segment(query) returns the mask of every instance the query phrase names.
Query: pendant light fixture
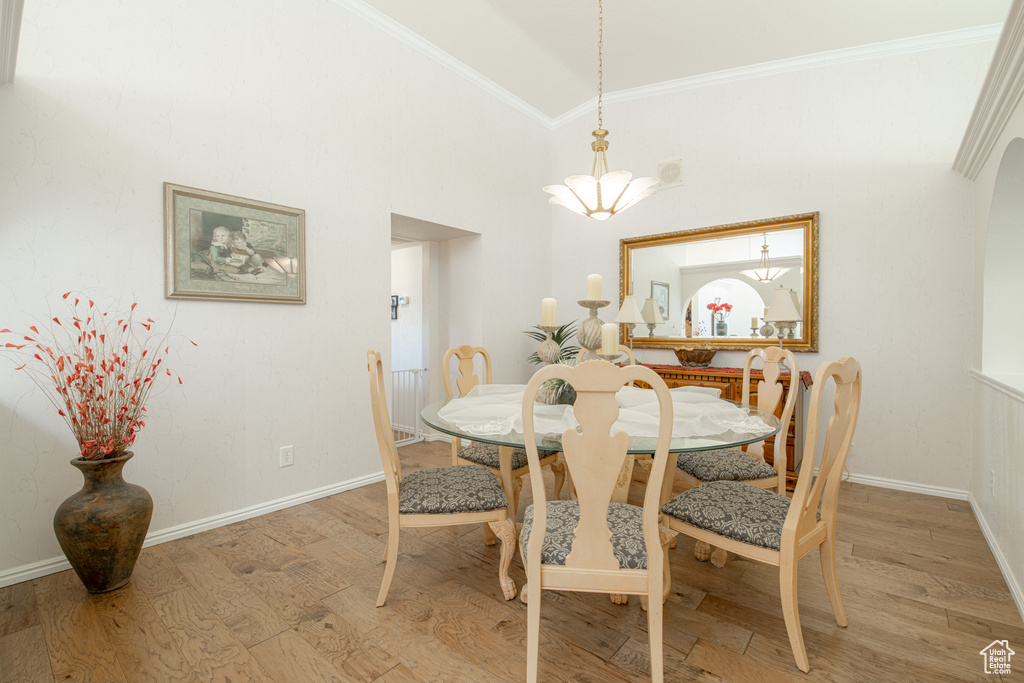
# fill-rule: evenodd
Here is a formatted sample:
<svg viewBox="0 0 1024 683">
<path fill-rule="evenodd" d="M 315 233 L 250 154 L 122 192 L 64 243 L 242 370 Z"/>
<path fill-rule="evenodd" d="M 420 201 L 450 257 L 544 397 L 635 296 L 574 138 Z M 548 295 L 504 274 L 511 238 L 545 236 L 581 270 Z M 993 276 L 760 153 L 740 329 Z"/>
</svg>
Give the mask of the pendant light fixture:
<svg viewBox="0 0 1024 683">
<path fill-rule="evenodd" d="M 576 175 L 567 177 L 564 185 L 552 185 L 542 189 L 553 195 L 548 203 L 561 205 L 572 211 L 601 221 L 621 212 L 655 192 L 651 187 L 658 182 L 658 178 L 646 177 L 632 179 L 632 174 L 627 171 L 610 172 L 606 154 L 609 144 L 605 138 L 609 133 L 603 126 L 603 1 L 599 0 L 598 35 L 598 129 L 592 133 L 596 140 L 590 144 L 595 154 L 590 175 Z"/>
<path fill-rule="evenodd" d="M 767 244 L 766 232 L 763 237 L 763 242 L 759 265 L 756 269 L 744 271 L 741 272 L 751 278 L 764 282 L 771 281 L 789 270 L 790 268 L 772 267 L 769 255 L 769 248 Z"/>
</svg>

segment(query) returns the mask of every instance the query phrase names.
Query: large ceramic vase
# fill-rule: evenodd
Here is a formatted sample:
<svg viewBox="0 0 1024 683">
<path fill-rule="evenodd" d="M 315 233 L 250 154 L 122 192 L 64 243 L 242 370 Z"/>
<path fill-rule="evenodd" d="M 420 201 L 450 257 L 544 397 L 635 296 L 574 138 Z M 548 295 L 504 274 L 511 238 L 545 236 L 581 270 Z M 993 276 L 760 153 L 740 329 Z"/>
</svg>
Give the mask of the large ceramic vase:
<svg viewBox="0 0 1024 683">
<path fill-rule="evenodd" d="M 145 488 L 124 481 L 121 470 L 134 453 L 128 452 L 118 457 L 99 460 L 74 459 L 70 462 L 82 472 L 84 479 L 83 488 L 60 505 L 54 517 L 54 530 L 63 552 L 90 594 L 116 590 L 128 583 L 139 555 L 149 527 L 153 510 L 153 500 Z"/>
</svg>

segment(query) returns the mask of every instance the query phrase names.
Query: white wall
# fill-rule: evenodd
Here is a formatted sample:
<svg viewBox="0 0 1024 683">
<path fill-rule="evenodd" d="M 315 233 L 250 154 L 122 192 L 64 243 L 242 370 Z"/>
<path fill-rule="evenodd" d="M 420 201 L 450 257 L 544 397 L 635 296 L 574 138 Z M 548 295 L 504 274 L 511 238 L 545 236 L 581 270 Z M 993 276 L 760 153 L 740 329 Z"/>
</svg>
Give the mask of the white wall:
<svg viewBox="0 0 1024 683">
<path fill-rule="evenodd" d="M 252 513 L 252 507 L 376 474 L 381 468 L 367 408 L 365 350 L 389 347 L 390 216 L 393 212 L 480 232 L 479 270 L 489 276 L 471 307 L 443 301 L 453 327 L 476 326 L 505 375 L 525 377 L 528 345 L 508 330 L 525 329 L 539 316 L 539 301 L 548 291 L 549 211 L 538 188 L 550 181 L 550 131 L 332 2 L 188 0 L 165 4 L 36 0 L 25 7 L 17 82 L 0 89 L 0 251 L 6 261 L 0 287 L 1 326 L 22 328 L 52 300 L 69 289 L 85 289 L 97 300 L 137 298 L 145 314 L 165 323 L 177 310 L 176 332 L 196 340 L 170 359 L 186 383 L 156 395 L 125 476 L 149 489 L 157 503 L 150 535 L 165 536 L 206 518 Z M 167 301 L 164 297 L 162 184 L 164 180 L 306 209 L 307 306 Z M 0 586 L 55 567 L 60 554 L 50 523 L 58 503 L 81 486 L 80 474 L 67 464 L 77 448 L 42 396 L 11 365 L 0 373 Z M 296 465 L 279 470 L 277 449 L 294 443 Z M 504 154 L 501 140 L 516 139 L 516 154 Z"/>
<path fill-rule="evenodd" d="M 609 283 L 618 281 L 618 239 L 820 210 L 820 354 L 797 354 L 802 368 L 813 371 L 820 362 L 851 354 L 864 367 L 864 403 L 849 464 L 851 473 L 962 491 L 970 473 L 971 405 L 965 396 L 974 332 L 970 322 L 973 304 L 968 285 L 973 262 L 971 185 L 950 167 L 992 54 L 992 43 L 947 48 L 808 69 L 689 90 L 659 97 L 607 104 L 604 113 L 612 169 L 627 169 L 638 175 L 655 175 L 659 160 L 684 159 L 686 185 L 661 192 L 611 220 L 600 224 L 561 210 L 554 220 L 553 296 L 570 300 L 582 293 L 587 272 L 601 273 Z M 596 117 L 588 115 L 556 131 L 552 176 L 560 178 L 587 168 L 589 135 Z M 675 362 L 670 351 L 639 350 L 638 357 L 647 362 Z M 715 365 L 741 365 L 742 354 L 719 352 Z"/>
<path fill-rule="evenodd" d="M 418 243 L 391 250 L 391 294 L 400 297 L 408 297 L 409 303 L 398 305 L 397 319 L 391 321 L 391 364 L 393 370 L 399 370 L 423 368 L 423 327 L 424 307 L 423 284 L 423 244 Z"/>
<path fill-rule="evenodd" d="M 1024 213 L 1019 204 L 1021 187 L 1003 187 L 999 198 L 994 196 L 1008 147 L 1014 142 L 1019 145 L 1024 135 L 1024 103 L 1019 102 L 974 183 L 975 202 L 974 225 L 975 250 L 973 288 L 976 304 L 975 327 L 984 328 L 986 338 L 978 341 L 973 351 L 974 367 L 984 370 L 976 372 L 973 384 L 974 422 L 970 485 L 971 501 L 1023 616 L 1024 612 L 1024 448 L 1024 375 L 1020 374 L 1020 338 L 1013 324 L 999 325 L 982 317 L 982 311 L 988 316 L 990 302 L 985 300 L 986 276 L 1003 275 L 1003 283 L 1014 290 L 1002 294 L 1017 296 L 1016 311 L 1019 317 L 1023 276 L 1017 271 L 1016 286 L 1006 272 L 986 273 L 986 267 L 1003 265 L 1002 255 L 990 253 L 991 249 L 1007 249 L 1020 235 Z M 1020 153 L 1008 160 L 1017 164 L 1010 170 L 1009 177 L 1020 176 Z M 992 211 L 999 213 L 997 226 L 989 225 Z M 1005 350 L 1016 347 L 1016 357 L 1008 357 Z M 990 227 L 1004 231 L 1001 235 L 990 235 Z M 1008 225 L 1004 221 L 1015 216 L 1017 221 Z"/>
</svg>

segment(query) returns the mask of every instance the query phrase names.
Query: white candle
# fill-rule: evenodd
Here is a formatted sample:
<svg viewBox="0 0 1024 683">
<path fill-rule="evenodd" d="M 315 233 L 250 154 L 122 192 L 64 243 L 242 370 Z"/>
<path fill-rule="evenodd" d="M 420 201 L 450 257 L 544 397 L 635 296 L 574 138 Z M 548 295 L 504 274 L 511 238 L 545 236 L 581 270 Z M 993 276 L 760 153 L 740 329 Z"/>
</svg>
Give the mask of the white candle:
<svg viewBox="0 0 1024 683">
<path fill-rule="evenodd" d="M 600 274 L 591 274 L 587 276 L 587 300 L 601 300 L 602 278 Z"/>
<path fill-rule="evenodd" d="M 542 316 L 541 325 L 546 327 L 549 326 L 556 326 L 556 299 L 552 298 L 544 298 L 542 301 Z"/>
<path fill-rule="evenodd" d="M 618 355 L 618 325 L 615 323 L 605 323 L 602 327 L 602 337 L 601 354 L 606 355 Z"/>
<path fill-rule="evenodd" d="M 751 320 L 751 328 L 755 328 L 759 327 L 758 322 L 758 318 L 756 317 L 752 317 Z"/>
</svg>

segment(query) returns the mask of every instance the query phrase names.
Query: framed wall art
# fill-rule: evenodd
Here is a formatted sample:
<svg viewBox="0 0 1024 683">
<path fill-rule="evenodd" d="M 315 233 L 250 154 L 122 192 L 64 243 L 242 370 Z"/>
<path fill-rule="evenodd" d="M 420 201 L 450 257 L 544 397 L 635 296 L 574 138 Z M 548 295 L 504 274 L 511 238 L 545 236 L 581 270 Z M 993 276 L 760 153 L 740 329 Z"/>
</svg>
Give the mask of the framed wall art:
<svg viewBox="0 0 1024 683">
<path fill-rule="evenodd" d="M 164 182 L 166 262 L 166 297 L 174 299 L 212 300 L 244 302 L 305 304 L 304 210 Z"/>
<path fill-rule="evenodd" d="M 660 313 L 665 320 L 670 319 L 669 310 L 669 305 L 670 287 L 668 283 L 660 282 L 651 280 L 651 296 L 658 307 Z"/>
</svg>

